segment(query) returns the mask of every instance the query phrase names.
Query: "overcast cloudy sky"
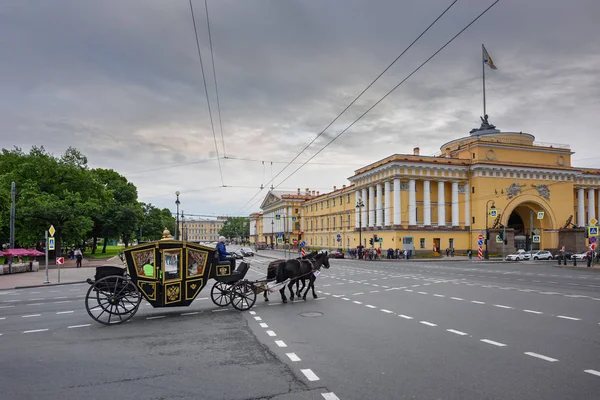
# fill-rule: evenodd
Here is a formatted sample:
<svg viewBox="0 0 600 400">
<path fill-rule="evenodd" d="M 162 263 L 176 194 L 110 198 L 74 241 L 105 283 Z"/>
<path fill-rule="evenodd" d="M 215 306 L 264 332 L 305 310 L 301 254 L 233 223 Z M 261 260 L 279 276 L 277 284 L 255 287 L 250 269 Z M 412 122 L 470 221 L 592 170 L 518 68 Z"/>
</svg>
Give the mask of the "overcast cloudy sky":
<svg viewBox="0 0 600 400">
<path fill-rule="evenodd" d="M 0 143 L 2 147 L 41 145 L 58 156 L 70 145 L 79 149 L 88 157 L 90 166 L 115 169 L 137 185 L 140 200 L 174 209 L 175 191 L 181 191 L 182 209 L 191 214 L 245 214 L 257 210 L 266 190 L 248 204 L 251 197 L 341 111 L 376 76 L 453 1 L 449 0 L 208 0 L 208 4 L 221 109 L 223 140 L 218 121 L 204 0 L 193 1 L 217 138 L 223 176 L 221 182 L 188 0 L 0 0 Z M 324 191 L 345 184 L 356 168 L 395 153 L 412 153 L 413 147 L 420 146 L 422 154 L 434 154 L 444 142 L 463 136 L 478 124 L 481 113 L 481 46 L 484 42 L 498 69 L 486 71 L 489 121 L 506 131 L 516 130 L 534 134 L 539 142 L 570 143 L 576 166 L 600 167 L 598 148 L 600 97 L 600 43 L 597 23 L 600 11 L 599 0 L 501 0 L 498 4 L 350 130 L 279 187 L 294 190 L 298 187 Z M 494 0 L 460 0 L 364 97 L 297 160 L 304 162 L 488 6 Z M 295 164 L 274 180 L 276 186 L 296 168 Z"/>
</svg>

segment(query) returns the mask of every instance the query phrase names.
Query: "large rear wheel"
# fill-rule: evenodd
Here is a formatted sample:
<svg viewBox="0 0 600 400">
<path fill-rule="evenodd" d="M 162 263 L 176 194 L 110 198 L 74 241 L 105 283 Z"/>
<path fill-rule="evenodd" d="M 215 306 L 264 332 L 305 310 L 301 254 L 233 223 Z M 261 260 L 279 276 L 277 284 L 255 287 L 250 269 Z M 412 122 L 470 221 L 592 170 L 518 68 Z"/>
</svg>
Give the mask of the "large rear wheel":
<svg viewBox="0 0 600 400">
<path fill-rule="evenodd" d="M 135 285 L 129 278 L 122 276 L 110 276 L 99 279 L 88 290 L 85 300 L 86 311 L 96 322 L 107 325 L 118 324 L 125 322 L 132 318 L 138 310 L 142 298 L 141 294 Z"/>
<path fill-rule="evenodd" d="M 248 310 L 255 304 L 256 300 L 256 292 L 252 284 L 245 280 L 243 281 L 239 281 L 234 284 L 231 296 L 231 303 L 233 307 L 240 311 L 244 311 Z"/>
<path fill-rule="evenodd" d="M 225 307 L 231 303 L 231 298 L 232 286 L 233 285 L 221 282 L 216 282 L 211 289 L 211 298 L 214 304 L 220 307 Z"/>
</svg>

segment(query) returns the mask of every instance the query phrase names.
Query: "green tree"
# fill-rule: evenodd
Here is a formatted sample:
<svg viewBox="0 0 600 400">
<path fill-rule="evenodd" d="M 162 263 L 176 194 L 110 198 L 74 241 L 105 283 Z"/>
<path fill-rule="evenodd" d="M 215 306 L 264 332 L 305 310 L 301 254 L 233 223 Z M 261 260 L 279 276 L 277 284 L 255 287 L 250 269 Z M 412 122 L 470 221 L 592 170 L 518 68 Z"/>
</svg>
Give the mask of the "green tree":
<svg viewBox="0 0 600 400">
<path fill-rule="evenodd" d="M 246 240 L 249 236 L 249 228 L 250 226 L 248 217 L 231 217 L 227 219 L 227 220 L 219 231 L 219 235 L 223 236 L 229 239 L 237 238 L 239 239 Z"/>
<path fill-rule="evenodd" d="M 142 237 L 140 238 L 138 232 L 138 239 L 143 240 L 158 240 L 162 238 L 162 234 L 165 228 L 170 229 L 175 225 L 175 219 L 168 208 L 160 209 L 150 204 L 140 203 L 143 211 L 143 219 L 141 227 L 141 233 Z"/>
</svg>

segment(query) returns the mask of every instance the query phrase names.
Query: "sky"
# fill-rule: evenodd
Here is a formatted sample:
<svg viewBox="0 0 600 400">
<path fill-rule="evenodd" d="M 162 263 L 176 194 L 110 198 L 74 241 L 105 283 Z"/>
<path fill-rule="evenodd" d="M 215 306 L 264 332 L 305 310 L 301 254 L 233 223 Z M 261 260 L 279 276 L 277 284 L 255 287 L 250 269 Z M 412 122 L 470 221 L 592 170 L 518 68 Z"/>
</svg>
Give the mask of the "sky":
<svg viewBox="0 0 600 400">
<path fill-rule="evenodd" d="M 460 0 L 351 107 L 284 171 L 277 175 L 450 4 L 453 0 L 207 0 L 215 69 L 212 61 L 204 0 L 192 0 L 214 128 L 213 132 L 188 0 L 51 0 L 0 0 L 0 148 L 41 146 L 58 157 L 71 145 L 87 156 L 90 167 L 114 169 L 136 185 L 140 201 L 175 210 L 175 191 L 180 191 L 181 210 L 192 215 L 245 215 L 258 210 L 272 183 L 279 190 L 311 189 L 326 192 L 346 184 L 356 169 L 393 154 L 411 154 L 418 145 L 423 155 L 434 155 L 445 142 L 468 135 L 470 129 L 479 126 L 482 113 L 481 44 L 485 45 L 498 70 L 486 70 L 487 111 L 490 122 L 502 130 L 532 133 L 538 142 L 570 144 L 575 166 L 599 168 L 597 115 L 600 105 L 600 42 L 596 25 L 600 4 L 598 0 L 502 0 L 367 114 L 296 173 L 291 174 L 489 6 L 494 0 Z"/>
</svg>

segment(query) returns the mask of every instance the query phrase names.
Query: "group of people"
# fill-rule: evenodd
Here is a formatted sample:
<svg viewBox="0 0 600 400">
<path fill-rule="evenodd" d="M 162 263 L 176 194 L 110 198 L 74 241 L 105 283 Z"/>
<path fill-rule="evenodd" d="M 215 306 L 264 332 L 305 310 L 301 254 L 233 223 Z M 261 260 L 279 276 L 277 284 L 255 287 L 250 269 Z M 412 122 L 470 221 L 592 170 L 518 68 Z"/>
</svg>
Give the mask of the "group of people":
<svg viewBox="0 0 600 400">
<path fill-rule="evenodd" d="M 71 248 L 69 251 L 68 256 L 69 254 L 69 259 L 76 259 L 76 267 L 79 268 L 82 266 L 82 262 L 83 254 L 82 250 L 80 248 L 76 248 L 76 249 Z"/>
<path fill-rule="evenodd" d="M 348 249 L 348 254 L 351 258 L 367 260 L 388 259 L 409 259 L 412 255 L 412 250 L 405 250 L 395 249 L 390 248 L 385 251 L 385 255 L 380 248 L 357 248 L 355 249 Z"/>
</svg>

